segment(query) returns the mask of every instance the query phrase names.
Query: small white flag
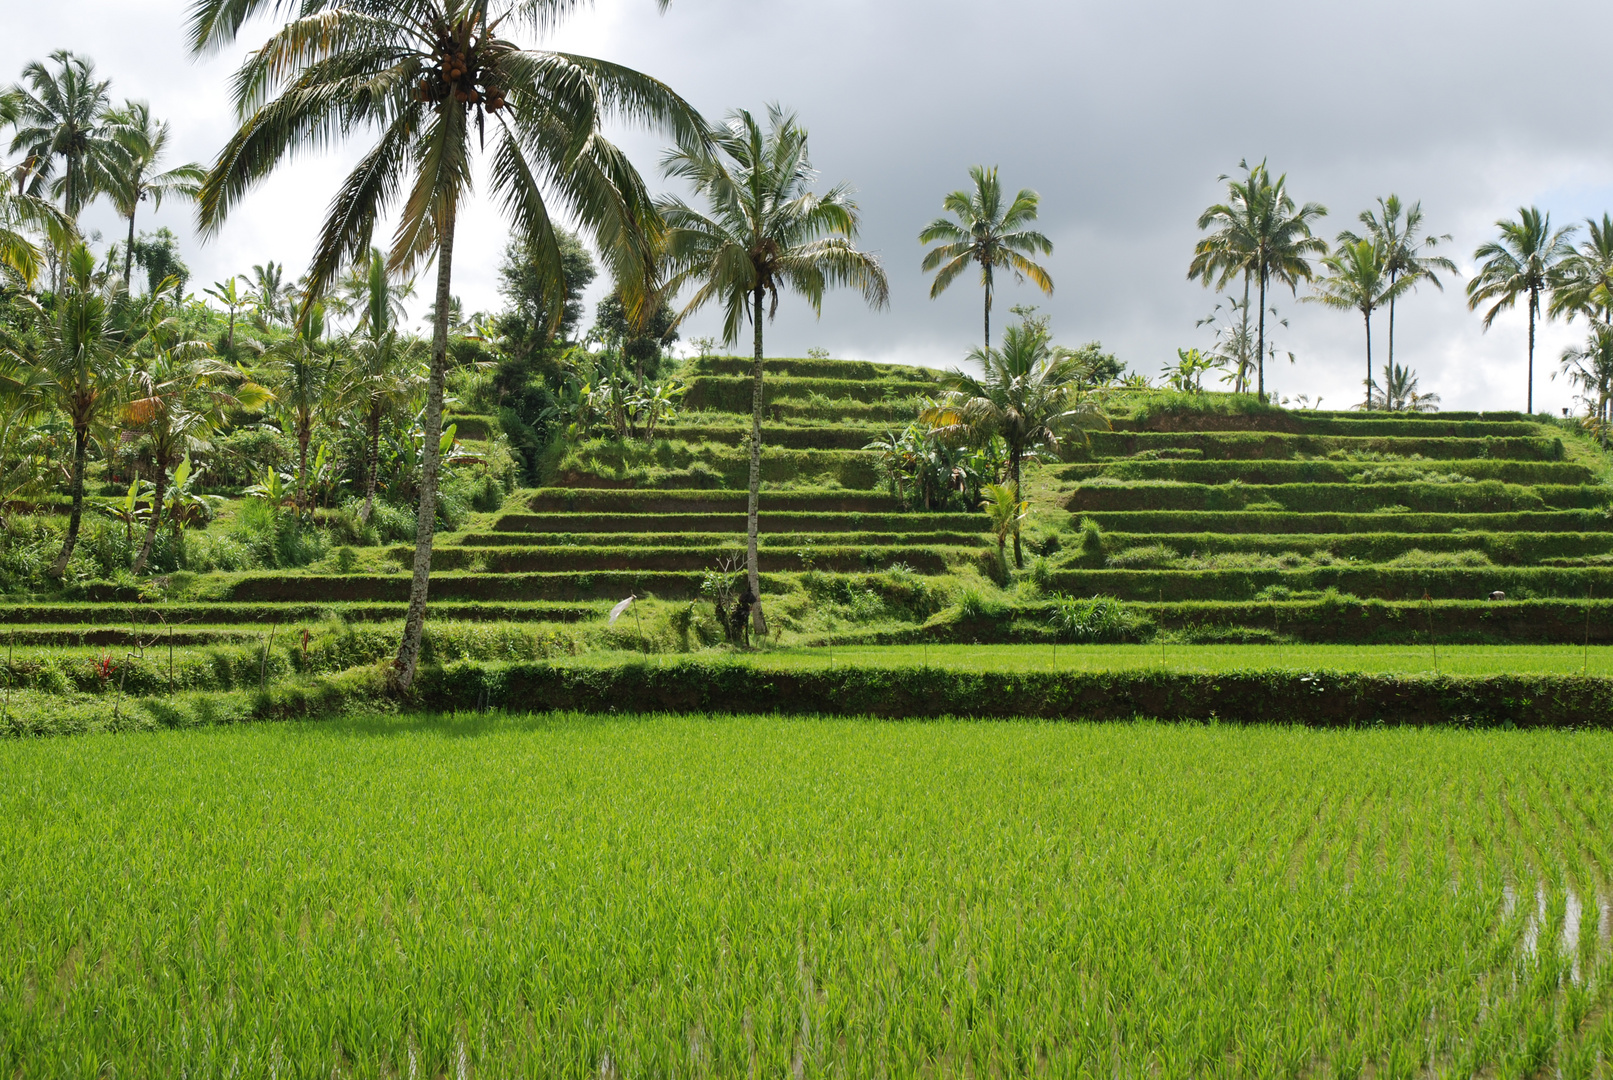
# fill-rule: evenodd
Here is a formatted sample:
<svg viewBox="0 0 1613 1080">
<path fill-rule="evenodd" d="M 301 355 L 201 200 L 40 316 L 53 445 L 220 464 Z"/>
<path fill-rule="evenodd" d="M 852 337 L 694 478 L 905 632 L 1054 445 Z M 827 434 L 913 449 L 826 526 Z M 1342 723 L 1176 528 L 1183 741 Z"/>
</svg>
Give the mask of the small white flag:
<svg viewBox="0 0 1613 1080">
<path fill-rule="evenodd" d="M 630 595 L 629 597 L 620 602 L 612 608 L 610 613 L 609 624 L 613 625 L 619 617 L 636 599 L 636 595 Z"/>
</svg>

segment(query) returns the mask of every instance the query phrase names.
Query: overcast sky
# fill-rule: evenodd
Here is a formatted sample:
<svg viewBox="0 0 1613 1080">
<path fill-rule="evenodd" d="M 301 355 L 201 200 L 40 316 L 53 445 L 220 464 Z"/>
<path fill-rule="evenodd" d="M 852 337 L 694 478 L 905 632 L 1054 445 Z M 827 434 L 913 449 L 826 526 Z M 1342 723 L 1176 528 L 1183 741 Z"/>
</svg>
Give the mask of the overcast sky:
<svg viewBox="0 0 1613 1080">
<path fill-rule="evenodd" d="M 974 163 L 999 164 L 1005 184 L 1040 191 L 1056 294 L 1044 300 L 1030 285 L 1001 287 L 993 324 L 1002 326 L 1013 303 L 1040 303 L 1064 344 L 1099 339 L 1133 369 L 1155 375 L 1179 347 L 1211 345 L 1210 330 L 1194 328 L 1217 298 L 1185 278 L 1199 212 L 1224 194 L 1217 177 L 1246 157 L 1288 174 L 1293 195 L 1331 209 L 1320 231 L 1330 239 L 1382 194 L 1421 200 L 1432 232 L 1454 234 L 1449 253 L 1465 273 L 1496 219 L 1536 203 L 1562 224 L 1613 209 L 1613 115 L 1606 107 L 1605 43 L 1613 29 L 1613 5 L 1589 0 L 1304 2 L 961 0 L 678 0 L 661 16 L 652 0 L 604 0 L 542 44 L 623 61 L 666 81 L 710 117 L 778 101 L 799 112 L 824 182 L 851 181 L 864 215 L 863 245 L 883 258 L 893 285 L 889 310 L 868 313 L 853 292 L 831 297 L 819 321 L 802 302 L 785 300 L 768 332 L 768 353 L 793 356 L 819 346 L 838 356 L 952 366 L 979 337 L 981 290 L 967 277 L 931 302 L 915 236 Z M 211 160 L 233 127 L 226 82 L 243 49 L 197 61 L 183 47 L 184 0 L 0 0 L 0 76 L 14 79 L 25 62 L 63 46 L 93 57 L 117 97 L 144 98 L 175 127 L 175 160 Z M 1450 408 L 1522 408 L 1527 324 L 1522 313 L 1505 314 L 1484 334 L 1453 279 L 1442 293 L 1427 287 L 1399 307 L 1396 352 Z M 174 228 L 200 285 L 270 259 L 305 269 L 313 232 L 353 150 L 297 160 L 247 198 L 215 241 L 199 244 L 187 208 L 170 206 L 141 223 Z M 1274 388 L 1344 408 L 1361 397 L 1363 333 L 1359 317 L 1297 302 L 1284 292 L 1276 300 L 1290 326 L 1272 333 L 1298 360 L 1267 371 Z M 461 220 L 454 289 L 470 311 L 497 307 L 495 266 L 506 235 L 497 215 L 480 203 Z M 1536 407 L 1555 409 L 1571 402 L 1555 360 L 1582 326 L 1544 328 L 1536 364 Z M 616 133 L 654 188 L 661 139 L 642 132 Z M 85 220 L 111 237 L 118 224 L 103 202 Z M 691 322 L 684 337 L 716 332 L 714 315 Z M 1385 341 L 1375 319 L 1375 357 L 1381 366 Z"/>
</svg>

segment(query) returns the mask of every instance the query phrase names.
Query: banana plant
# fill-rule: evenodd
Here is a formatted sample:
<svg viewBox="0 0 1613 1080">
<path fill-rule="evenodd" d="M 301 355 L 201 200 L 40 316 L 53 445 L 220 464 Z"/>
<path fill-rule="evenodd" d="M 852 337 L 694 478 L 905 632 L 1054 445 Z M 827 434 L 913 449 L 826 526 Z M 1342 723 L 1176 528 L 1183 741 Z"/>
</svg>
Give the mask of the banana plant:
<svg viewBox="0 0 1613 1080">
<path fill-rule="evenodd" d="M 123 497 L 106 501 L 98 507 L 111 518 L 124 524 L 126 529 L 126 543 L 131 547 L 133 530 L 136 525 L 144 523 L 148 516 L 149 510 L 139 504 L 141 496 L 149 493 L 151 485 L 136 474 L 127 492 Z"/>
</svg>

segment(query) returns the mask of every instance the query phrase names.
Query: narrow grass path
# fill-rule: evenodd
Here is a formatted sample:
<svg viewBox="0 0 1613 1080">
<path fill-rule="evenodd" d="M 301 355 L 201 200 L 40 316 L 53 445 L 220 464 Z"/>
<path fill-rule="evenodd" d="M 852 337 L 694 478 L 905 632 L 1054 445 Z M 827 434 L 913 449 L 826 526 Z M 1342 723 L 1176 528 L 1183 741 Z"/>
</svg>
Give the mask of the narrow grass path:
<svg viewBox="0 0 1613 1080">
<path fill-rule="evenodd" d="M 1433 673 L 1451 675 L 1546 674 L 1613 676 L 1613 647 L 1479 645 L 1469 646 L 1287 645 L 1039 645 L 939 645 L 849 646 L 763 649 L 755 652 L 729 654 L 734 662 L 784 669 L 837 666 L 892 667 L 928 666 L 963 671 L 1021 672 L 1134 670 L 1163 667 L 1175 671 L 1214 673 L 1222 671 L 1271 669 L 1406 674 Z M 619 651 L 594 653 L 558 661 L 566 664 L 605 665 L 645 661 L 640 654 Z M 658 662 L 673 662 L 675 657 L 665 655 Z"/>
<path fill-rule="evenodd" d="M 1607 871 L 1613 863 L 1613 735 L 1009 723 L 794 721 L 772 718 L 389 718 L 0 744 L 0 1073 L 9 1076 L 1022 1076 L 1604 1076 L 1613 1045 Z"/>
</svg>

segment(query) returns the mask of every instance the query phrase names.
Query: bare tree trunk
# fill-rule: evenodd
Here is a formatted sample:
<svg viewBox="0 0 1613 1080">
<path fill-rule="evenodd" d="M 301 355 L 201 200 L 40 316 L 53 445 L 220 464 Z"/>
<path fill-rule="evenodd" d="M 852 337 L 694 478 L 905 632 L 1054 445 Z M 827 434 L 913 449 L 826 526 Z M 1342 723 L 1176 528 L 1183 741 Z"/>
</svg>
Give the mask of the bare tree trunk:
<svg viewBox="0 0 1613 1080">
<path fill-rule="evenodd" d="M 1019 504 L 1023 501 L 1021 495 L 1021 461 L 1022 451 L 1016 448 L 1011 450 L 1012 463 L 1011 467 L 1015 501 L 1014 538 L 1015 561 L 1017 569 L 1023 569 L 1023 559 L 1021 541 L 1020 524 L 1018 516 Z"/>
<path fill-rule="evenodd" d="M 1266 275 L 1263 268 L 1260 277 L 1259 297 L 1260 305 L 1258 321 L 1257 363 L 1258 395 L 1260 401 L 1265 403 L 1266 397 L 1264 381 L 1264 360 L 1265 356 L 1264 337 L 1264 330 L 1266 310 Z"/>
<path fill-rule="evenodd" d="M 145 537 L 140 551 L 132 568 L 133 573 L 138 574 L 145 569 L 158 532 L 165 498 L 167 477 L 163 462 L 158 460 L 157 465 L 153 499 Z"/>
<path fill-rule="evenodd" d="M 72 500 L 68 529 L 62 549 L 50 571 L 51 576 L 59 578 L 63 576 L 76 544 L 81 525 L 83 504 L 83 483 L 87 452 L 87 427 L 74 426 L 75 446 L 70 488 Z"/>
<path fill-rule="evenodd" d="M 1528 370 L 1527 414 L 1533 415 L 1532 399 L 1533 381 L 1533 359 L 1535 348 L 1535 326 L 1538 307 L 1538 291 L 1531 288 L 1529 308 Z"/>
<path fill-rule="evenodd" d="M 365 501 L 361 514 L 361 521 L 367 524 L 371 520 L 378 467 L 378 453 L 380 410 L 378 406 L 372 406 L 367 421 L 367 432 L 368 444 L 365 474 Z"/>
<path fill-rule="evenodd" d="M 133 293 L 132 285 L 130 280 L 132 271 L 133 247 L 135 239 L 135 213 L 131 212 L 129 216 L 129 224 L 124 263 L 124 281 L 127 292 Z"/>
<path fill-rule="evenodd" d="M 1372 392 L 1373 386 L 1370 324 L 1370 311 L 1363 311 L 1366 331 L 1366 359 L 1367 367 L 1366 390 L 1366 403 L 1363 411 L 1370 411 L 1372 403 Z M 1388 408 L 1386 386 L 1386 396 L 1385 407 Z"/>
<path fill-rule="evenodd" d="M 990 349 L 990 319 L 992 300 L 992 279 L 991 268 L 987 264 L 985 271 L 984 330 L 984 339 L 986 351 Z"/>
<path fill-rule="evenodd" d="M 410 596 L 403 637 L 389 678 L 394 689 L 402 693 L 409 689 L 416 674 L 423 634 L 434 533 L 436 496 L 441 454 L 440 445 L 451 297 L 451 275 L 457 205 L 450 199 L 439 224 L 438 272 L 434 334 L 425 413 L 422 474 L 419 492 L 417 536 Z"/>
<path fill-rule="evenodd" d="M 756 599 L 753 608 L 753 629 L 764 638 L 768 631 L 760 597 L 758 557 L 760 463 L 762 437 L 761 424 L 764 402 L 763 343 L 763 293 L 758 288 L 753 295 L 754 351 L 753 373 L 754 383 L 747 511 L 747 573 L 749 590 Z"/>
</svg>

